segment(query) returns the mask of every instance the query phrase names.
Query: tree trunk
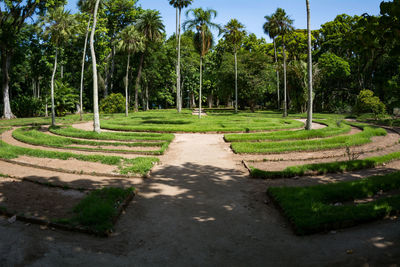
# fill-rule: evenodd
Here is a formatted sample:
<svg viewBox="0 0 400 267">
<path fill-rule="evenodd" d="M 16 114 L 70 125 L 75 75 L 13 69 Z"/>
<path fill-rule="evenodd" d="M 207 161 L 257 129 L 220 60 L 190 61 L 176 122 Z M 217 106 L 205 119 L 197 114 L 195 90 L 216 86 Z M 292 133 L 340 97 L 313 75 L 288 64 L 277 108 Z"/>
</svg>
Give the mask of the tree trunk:
<svg viewBox="0 0 400 267">
<path fill-rule="evenodd" d="M 51 109 L 52 121 L 51 125 L 54 126 L 55 126 L 55 109 L 54 92 L 54 81 L 57 68 L 57 61 L 58 53 L 58 49 L 56 49 L 55 60 L 53 68 L 53 71 L 51 81 Z"/>
<path fill-rule="evenodd" d="M 11 110 L 10 100 L 9 93 L 9 71 L 11 60 L 11 56 L 10 52 L 5 49 L 2 49 L 1 53 L 2 67 L 2 77 L 3 97 L 3 118 L 8 119 L 16 118 L 15 117 Z"/>
<path fill-rule="evenodd" d="M 114 82 L 115 63 L 115 59 L 116 49 L 115 45 L 113 45 L 112 50 L 111 68 L 110 75 L 110 87 L 105 89 L 105 96 L 108 96 L 108 94 L 113 92 Z"/>
<path fill-rule="evenodd" d="M 287 83 L 286 60 L 286 56 L 285 47 L 284 36 L 282 36 L 283 48 L 283 58 L 284 76 L 284 110 L 283 117 L 287 117 L 288 116 L 287 103 Z"/>
<path fill-rule="evenodd" d="M 61 65 L 60 72 L 61 75 L 60 76 L 62 80 L 64 77 L 64 67 L 65 66 Z"/>
<path fill-rule="evenodd" d="M 194 91 L 190 92 L 190 107 L 191 109 L 196 107 L 194 92 L 192 92 Z"/>
<path fill-rule="evenodd" d="M 211 109 L 213 106 L 213 98 L 214 98 L 213 94 L 209 94 L 207 98 L 208 98 L 208 107 Z"/>
<path fill-rule="evenodd" d="M 146 83 L 145 92 L 145 97 L 146 101 L 145 106 L 146 106 L 145 111 L 149 111 L 149 92 L 148 83 Z"/>
<path fill-rule="evenodd" d="M 181 10 L 179 7 L 178 24 L 178 31 L 177 29 L 178 37 L 178 50 L 177 69 L 177 99 L 178 113 L 181 113 L 182 108 L 181 89 L 181 77 L 180 70 L 181 44 Z"/>
<path fill-rule="evenodd" d="M 138 92 L 141 78 L 143 65 L 144 59 L 144 51 L 141 55 L 139 66 L 138 72 L 136 80 L 135 89 L 135 107 L 134 105 L 135 112 L 138 112 Z"/>
<path fill-rule="evenodd" d="M 312 130 L 313 106 L 313 92 L 312 79 L 313 81 L 312 74 L 312 49 L 311 44 L 312 46 L 311 39 L 310 16 L 310 9 L 309 0 L 306 0 L 307 12 L 307 20 L 308 40 L 308 90 L 308 98 L 309 96 L 308 102 L 307 121 L 306 126 L 306 130 Z"/>
<path fill-rule="evenodd" d="M 278 66 L 278 61 L 277 54 L 276 41 L 274 36 L 273 40 L 274 48 L 275 59 L 276 67 L 277 83 L 277 90 L 278 106 L 278 111 L 281 107 L 280 106 L 280 87 L 279 89 L 280 80 Z"/>
<path fill-rule="evenodd" d="M 235 46 L 234 56 L 235 60 L 235 113 L 238 113 L 238 82 L 237 78 L 238 80 L 237 65 L 237 50 Z"/>
<path fill-rule="evenodd" d="M 128 117 L 129 110 L 128 97 L 128 91 L 129 79 L 129 75 L 130 59 L 131 55 L 129 52 L 127 62 L 126 74 L 125 85 L 125 99 L 126 97 L 125 106 L 125 116 Z"/>
<path fill-rule="evenodd" d="M 199 96 L 199 119 L 201 119 L 202 107 L 202 56 L 200 56 L 200 79 Z"/>
<path fill-rule="evenodd" d="M 41 77 L 39 75 L 37 82 L 37 98 L 40 98 L 40 81 Z"/>
<path fill-rule="evenodd" d="M 83 55 L 82 62 L 81 74 L 80 93 L 80 119 L 82 122 L 83 118 L 83 95 L 84 77 L 85 62 L 87 46 L 88 37 L 90 29 L 91 17 L 90 17 L 88 22 L 87 27 L 85 39 Z"/>
<path fill-rule="evenodd" d="M 93 18 L 93 25 L 91 34 L 90 39 L 90 46 L 92 59 L 93 75 L 93 104 L 94 122 L 93 127 L 94 125 L 94 131 L 98 133 L 102 132 L 101 131 L 100 126 L 99 109 L 98 102 L 98 84 L 97 67 L 96 56 L 94 46 L 94 39 L 96 27 L 97 19 L 97 14 L 100 0 L 97 0 L 95 6 Z"/>
</svg>

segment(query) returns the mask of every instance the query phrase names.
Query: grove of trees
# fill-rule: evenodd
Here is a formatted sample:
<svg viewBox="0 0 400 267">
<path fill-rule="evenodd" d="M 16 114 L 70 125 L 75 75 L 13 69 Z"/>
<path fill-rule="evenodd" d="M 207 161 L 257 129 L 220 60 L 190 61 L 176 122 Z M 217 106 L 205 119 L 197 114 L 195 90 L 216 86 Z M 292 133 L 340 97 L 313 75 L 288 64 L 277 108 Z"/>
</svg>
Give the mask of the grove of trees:
<svg viewBox="0 0 400 267">
<path fill-rule="evenodd" d="M 233 107 L 237 110 L 249 108 L 253 111 L 258 108 L 282 109 L 284 116 L 289 112 L 306 112 L 312 108 L 318 112 L 351 112 L 361 91 L 369 90 L 382 101 L 388 112 L 400 105 L 400 0 L 381 2 L 379 16 L 365 14 L 361 16 L 338 15 L 333 21 L 325 22 L 319 30 L 295 29 L 293 25 L 294 19 L 282 8 L 271 14 L 266 14 L 264 25 L 260 25 L 271 40 L 267 41 L 245 30 L 246 23 L 233 18 L 225 26 L 214 23 L 217 11 L 203 8 L 189 9 L 193 1 L 170 0 L 171 8 L 177 8 L 177 35 L 167 36 L 161 15 L 157 10 L 143 10 L 136 0 L 81 0 L 78 5 L 81 12 L 73 14 L 63 8 L 67 1 L 0 1 L 0 45 L 3 100 L 0 105 L 4 118 L 46 115 L 49 108 L 53 117 L 71 113 L 96 111 L 99 102 L 111 94 L 122 94 L 126 112 L 159 108 L 199 107 L 203 104 L 209 107 Z M 98 100 L 94 90 L 98 86 Z M 28 102 L 30 107 L 21 109 Z M 90 52 L 86 51 L 90 43 Z"/>
</svg>

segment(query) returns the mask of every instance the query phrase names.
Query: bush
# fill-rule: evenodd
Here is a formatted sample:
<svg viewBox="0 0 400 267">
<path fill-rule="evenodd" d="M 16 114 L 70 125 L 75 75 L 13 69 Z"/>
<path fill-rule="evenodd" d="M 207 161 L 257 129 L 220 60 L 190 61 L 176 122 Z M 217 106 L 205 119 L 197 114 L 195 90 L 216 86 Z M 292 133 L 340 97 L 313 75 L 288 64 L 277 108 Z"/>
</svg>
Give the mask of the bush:
<svg viewBox="0 0 400 267">
<path fill-rule="evenodd" d="M 64 116 L 68 113 L 74 113 L 76 109 L 76 105 L 78 102 L 78 97 L 74 91 L 75 91 L 71 86 L 70 88 L 69 84 L 61 82 L 62 81 L 56 81 L 55 84 L 55 94 L 54 98 L 55 102 L 55 107 L 56 115 L 59 116 Z M 51 107 L 51 104 L 48 106 Z"/>
<path fill-rule="evenodd" d="M 354 110 L 358 113 L 363 113 L 372 112 L 374 115 L 376 119 L 377 119 L 379 115 L 383 115 L 386 114 L 386 107 L 377 96 L 374 96 L 374 93 L 370 90 L 362 90 L 358 96 L 357 99 L 356 110 Z"/>
<path fill-rule="evenodd" d="M 104 113 L 110 114 L 115 113 L 123 113 L 125 110 L 125 97 L 120 93 L 116 94 L 111 94 L 104 99 L 100 101 L 100 111 Z"/>
<path fill-rule="evenodd" d="M 42 100 L 41 99 L 30 96 L 21 96 L 11 101 L 11 105 L 12 111 L 14 115 L 21 118 L 32 117 L 37 117 L 43 114 L 44 108 L 44 104 Z"/>
</svg>

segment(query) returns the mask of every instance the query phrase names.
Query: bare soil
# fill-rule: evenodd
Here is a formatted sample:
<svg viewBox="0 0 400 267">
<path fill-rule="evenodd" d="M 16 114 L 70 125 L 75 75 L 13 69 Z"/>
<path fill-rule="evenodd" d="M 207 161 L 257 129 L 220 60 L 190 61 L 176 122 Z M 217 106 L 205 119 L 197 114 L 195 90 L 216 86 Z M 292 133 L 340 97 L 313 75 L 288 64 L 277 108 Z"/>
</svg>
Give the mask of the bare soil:
<svg viewBox="0 0 400 267">
<path fill-rule="evenodd" d="M 112 150 L 123 150 L 134 153 L 135 152 L 141 152 L 152 151 L 156 151 L 160 150 L 160 147 L 152 146 L 154 147 L 140 147 L 120 146 L 116 146 L 104 145 L 100 146 L 82 145 L 73 144 L 68 146 L 69 147 L 75 147 L 92 149 L 94 148 Z M 102 152 L 105 153 L 109 153 L 107 152 Z"/>
<path fill-rule="evenodd" d="M 85 194 L 74 190 L 64 190 L 55 188 L 51 188 L 30 182 L 9 178 L 0 178 L 0 206 L 5 207 L 9 213 L 15 211 L 15 214 L 22 215 L 29 217 L 48 221 L 51 220 L 65 218 L 69 218 L 72 214 L 73 207 L 78 204 Z"/>
</svg>

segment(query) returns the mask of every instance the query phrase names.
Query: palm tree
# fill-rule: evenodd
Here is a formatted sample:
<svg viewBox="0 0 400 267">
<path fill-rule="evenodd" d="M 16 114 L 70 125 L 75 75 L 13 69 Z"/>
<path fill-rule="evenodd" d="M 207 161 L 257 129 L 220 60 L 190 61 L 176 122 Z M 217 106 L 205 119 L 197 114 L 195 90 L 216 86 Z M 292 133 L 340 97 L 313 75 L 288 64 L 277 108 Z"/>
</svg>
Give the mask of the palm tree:
<svg viewBox="0 0 400 267">
<path fill-rule="evenodd" d="M 266 21 L 263 26 L 264 32 L 266 34 L 273 40 L 274 50 L 274 54 L 276 67 L 277 83 L 277 91 L 278 109 L 280 109 L 280 85 L 279 87 L 280 82 L 277 53 L 276 44 L 276 37 L 278 36 L 279 32 L 278 26 L 277 24 L 276 17 L 273 15 L 269 16 L 265 16 Z"/>
<path fill-rule="evenodd" d="M 126 104 L 125 111 L 125 115 L 128 116 L 129 105 L 128 104 L 128 94 L 129 76 L 130 58 L 133 53 L 138 52 L 142 52 L 144 49 L 144 39 L 142 35 L 137 30 L 134 25 L 130 25 L 125 28 L 120 32 L 119 37 L 119 49 L 125 51 L 127 54 L 127 66 L 126 71 L 125 90 Z"/>
<path fill-rule="evenodd" d="M 281 36 L 282 40 L 283 59 L 284 79 L 284 111 L 283 116 L 286 117 L 288 116 L 287 105 L 287 79 L 286 60 L 285 39 L 286 34 L 294 29 L 293 25 L 293 21 L 286 13 L 284 9 L 280 8 L 278 8 L 274 14 L 272 16 L 276 17 L 275 18 L 278 31 L 278 35 Z"/>
<path fill-rule="evenodd" d="M 177 50 L 178 54 L 177 59 L 177 65 L 176 69 L 177 77 L 177 109 L 180 114 L 182 108 L 181 97 L 181 78 L 180 69 L 181 47 L 181 13 L 182 9 L 187 7 L 194 1 L 192 0 L 169 0 L 170 5 L 171 5 L 176 8 L 177 12 L 177 34 L 176 32 L 177 38 Z"/>
<path fill-rule="evenodd" d="M 217 12 L 212 9 L 208 9 L 204 10 L 201 8 L 197 8 L 195 9 L 191 9 L 187 11 L 186 15 L 192 14 L 193 18 L 188 20 L 184 24 L 184 29 L 197 31 L 194 37 L 194 43 L 200 55 L 200 77 L 199 100 L 199 118 L 201 118 L 202 89 L 202 62 L 205 55 L 207 54 L 213 43 L 213 36 L 210 30 L 211 28 L 218 29 L 220 33 L 222 28 L 218 25 L 210 21 L 217 16 Z"/>
<path fill-rule="evenodd" d="M 139 17 L 136 23 L 136 27 L 141 34 L 143 35 L 144 39 L 144 49 L 141 54 L 138 72 L 136 80 L 135 89 L 135 112 L 139 111 L 138 110 L 138 92 L 141 79 L 142 72 L 144 60 L 145 52 L 148 46 L 152 42 L 156 42 L 162 39 L 163 33 L 165 30 L 159 11 L 153 10 L 145 10 Z"/>
<path fill-rule="evenodd" d="M 94 122 L 93 126 L 94 130 L 94 132 L 99 133 L 101 132 L 100 125 L 99 111 L 98 100 L 98 84 L 97 67 L 96 56 L 94 46 L 94 37 L 96 29 L 97 20 L 97 16 L 100 0 L 96 0 L 95 6 L 93 14 L 93 24 L 91 33 L 90 38 L 90 46 L 92 59 L 93 77 L 93 104 Z"/>
<path fill-rule="evenodd" d="M 311 21 L 310 14 L 310 7 L 309 0 L 306 0 L 307 18 L 308 43 L 308 90 L 308 104 L 307 117 L 306 130 L 312 130 L 313 106 L 313 76 L 312 57 L 311 36 L 310 19 Z"/>
<path fill-rule="evenodd" d="M 47 26 L 44 33 L 45 37 L 47 37 L 54 46 L 55 48 L 55 56 L 52 76 L 51 81 L 51 100 L 52 122 L 52 126 L 55 126 L 55 114 L 54 91 L 54 84 L 55 76 L 57 69 L 58 55 L 60 47 L 63 44 L 68 40 L 72 32 L 75 25 L 75 21 L 74 17 L 70 13 L 70 11 L 65 11 L 63 7 L 58 7 L 53 9 L 49 10 L 47 16 L 43 18 L 43 21 Z"/>
<path fill-rule="evenodd" d="M 88 39 L 90 30 L 90 26 L 95 5 L 95 1 L 93 0 L 79 0 L 78 5 L 82 13 L 86 11 L 89 15 L 88 21 L 86 29 L 84 46 L 83 53 L 81 69 L 80 91 L 80 111 L 79 109 L 80 115 L 80 120 L 83 120 L 83 96 L 84 76 L 85 62 L 87 46 Z"/>
<path fill-rule="evenodd" d="M 241 43 L 244 36 L 245 36 L 244 25 L 240 23 L 237 19 L 232 19 L 225 27 L 224 32 L 225 30 L 225 34 L 224 36 L 227 41 L 233 46 L 235 62 L 235 113 L 239 112 L 238 111 L 238 84 L 237 77 L 238 79 L 237 68 L 237 52 L 238 48 Z"/>
</svg>

